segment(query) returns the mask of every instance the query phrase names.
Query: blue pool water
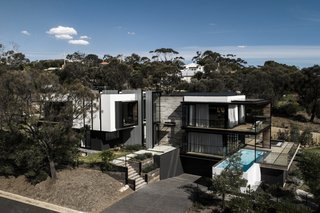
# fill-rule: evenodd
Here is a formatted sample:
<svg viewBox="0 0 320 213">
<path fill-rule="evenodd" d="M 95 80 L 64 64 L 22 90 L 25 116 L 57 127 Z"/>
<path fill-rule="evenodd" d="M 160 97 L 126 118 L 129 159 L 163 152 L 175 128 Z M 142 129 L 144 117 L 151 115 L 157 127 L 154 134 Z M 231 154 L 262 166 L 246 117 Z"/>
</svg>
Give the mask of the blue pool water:
<svg viewBox="0 0 320 213">
<path fill-rule="evenodd" d="M 237 152 L 240 152 L 241 156 L 240 158 L 241 158 L 240 162 L 242 166 L 242 170 L 245 172 L 252 166 L 255 160 L 254 154 L 255 152 L 254 150 L 246 149 L 241 149 Z M 257 150 L 256 151 L 256 160 L 257 162 L 263 158 L 263 156 L 268 152 Z M 229 164 L 229 161 L 226 159 L 217 165 L 216 168 L 220 168 L 222 169 L 226 168 Z"/>
</svg>

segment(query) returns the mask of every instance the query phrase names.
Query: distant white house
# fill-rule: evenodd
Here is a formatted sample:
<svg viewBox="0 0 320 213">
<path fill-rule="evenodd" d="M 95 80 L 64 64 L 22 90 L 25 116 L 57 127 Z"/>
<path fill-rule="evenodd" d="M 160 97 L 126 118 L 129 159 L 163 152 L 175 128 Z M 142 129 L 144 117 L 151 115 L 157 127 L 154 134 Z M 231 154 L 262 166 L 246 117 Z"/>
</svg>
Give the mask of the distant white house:
<svg viewBox="0 0 320 213">
<path fill-rule="evenodd" d="M 188 82 L 190 82 L 192 77 L 198 72 L 204 72 L 204 67 L 195 63 L 192 63 L 185 65 L 183 70 L 181 70 L 181 74 L 182 80 L 184 80 Z"/>
</svg>

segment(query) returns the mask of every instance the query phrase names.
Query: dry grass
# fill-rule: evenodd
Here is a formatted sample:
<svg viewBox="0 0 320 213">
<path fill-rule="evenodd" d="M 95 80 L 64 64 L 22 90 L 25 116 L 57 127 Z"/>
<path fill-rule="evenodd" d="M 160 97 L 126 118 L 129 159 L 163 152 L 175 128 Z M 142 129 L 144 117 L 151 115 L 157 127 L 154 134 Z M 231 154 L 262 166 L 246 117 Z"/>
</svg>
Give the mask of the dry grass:
<svg viewBox="0 0 320 213">
<path fill-rule="evenodd" d="M 317 132 L 320 133 L 320 124 L 319 120 L 315 120 L 315 122 L 314 123 L 306 122 L 301 122 L 293 120 L 288 118 L 280 117 L 272 117 L 272 126 L 276 127 L 285 128 L 289 128 L 293 125 L 295 125 L 302 131 L 308 128 L 313 132 Z"/>
<path fill-rule="evenodd" d="M 80 168 L 75 169 L 68 169 L 58 172 L 58 180 L 54 183 L 49 179 L 34 186 L 27 182 L 23 176 L 16 178 L 12 177 L 8 178 L 0 177 L 0 189 L 6 191 L 39 200 L 78 210 L 89 212 L 99 212 L 103 209 L 132 192 L 131 188 L 123 192 L 118 191 L 124 185 L 108 175 L 99 171 Z"/>
<path fill-rule="evenodd" d="M 278 131 L 289 131 L 292 126 L 294 125 L 298 127 L 301 133 L 306 129 L 310 129 L 312 133 L 313 137 L 313 141 L 315 145 L 320 145 L 320 124 L 319 120 L 315 120 L 315 122 L 314 123 L 306 122 L 301 122 L 293 120 L 288 118 L 280 117 L 272 117 L 272 138 L 277 138 L 277 135 Z"/>
</svg>

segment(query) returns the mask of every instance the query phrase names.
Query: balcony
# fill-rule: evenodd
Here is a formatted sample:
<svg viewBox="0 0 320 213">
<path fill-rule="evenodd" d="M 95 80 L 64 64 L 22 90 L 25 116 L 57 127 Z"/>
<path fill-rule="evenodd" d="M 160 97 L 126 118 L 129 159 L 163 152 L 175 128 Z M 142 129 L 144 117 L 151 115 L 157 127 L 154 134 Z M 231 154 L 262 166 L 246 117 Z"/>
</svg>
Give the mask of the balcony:
<svg viewBox="0 0 320 213">
<path fill-rule="evenodd" d="M 271 125 L 271 119 L 268 117 L 257 116 L 255 122 L 251 123 L 236 124 L 234 127 L 225 127 L 227 126 L 231 126 L 225 124 L 225 120 L 223 119 L 217 119 L 213 120 L 209 119 L 202 119 L 192 120 L 183 124 L 183 127 L 186 128 L 202 129 L 215 130 L 223 132 L 229 132 L 250 133 L 258 133 L 260 132 Z"/>
</svg>

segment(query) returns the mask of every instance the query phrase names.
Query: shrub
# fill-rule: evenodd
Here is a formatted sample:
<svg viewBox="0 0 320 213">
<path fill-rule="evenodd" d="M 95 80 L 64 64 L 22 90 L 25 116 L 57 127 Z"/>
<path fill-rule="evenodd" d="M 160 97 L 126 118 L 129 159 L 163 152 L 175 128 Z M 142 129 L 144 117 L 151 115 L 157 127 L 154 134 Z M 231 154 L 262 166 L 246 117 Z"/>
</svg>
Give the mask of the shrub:
<svg viewBox="0 0 320 213">
<path fill-rule="evenodd" d="M 292 125 L 290 131 L 290 141 L 293 142 L 299 142 L 300 135 L 300 131 L 298 127 L 296 125 Z"/>
<path fill-rule="evenodd" d="M 302 133 L 299 138 L 299 143 L 300 141 L 301 145 L 311 145 L 313 143 L 313 139 L 311 131 L 308 127 L 307 129 L 305 129 Z"/>
<path fill-rule="evenodd" d="M 48 173 L 42 170 L 38 171 L 28 171 L 25 175 L 29 182 L 34 185 L 43 181 L 47 179 L 48 175 Z"/>
<path fill-rule="evenodd" d="M 148 166 L 143 169 L 142 170 L 143 173 L 147 173 L 154 170 L 158 168 L 155 164 L 152 164 Z"/>
<path fill-rule="evenodd" d="M 109 170 L 111 167 L 110 161 L 112 161 L 115 157 L 114 153 L 112 152 L 114 151 L 107 149 L 109 150 L 105 150 L 100 153 L 100 156 L 102 161 L 101 170 Z"/>
<path fill-rule="evenodd" d="M 294 102 L 289 102 L 274 109 L 274 113 L 277 114 L 285 116 L 294 116 L 297 112 L 301 110 L 301 108 L 298 103 Z"/>
<path fill-rule="evenodd" d="M 15 175 L 16 175 L 15 173 L 15 169 L 13 165 L 9 163 L 2 163 L 1 161 L 0 166 L 0 175 L 8 176 Z"/>
<path fill-rule="evenodd" d="M 283 201 L 285 202 L 280 202 L 276 204 L 276 208 L 278 212 L 287 213 L 307 213 L 311 211 L 306 207 L 301 204 L 297 204 L 287 201 Z"/>
<path fill-rule="evenodd" d="M 146 159 L 151 158 L 153 156 L 152 153 L 145 153 L 143 154 L 139 154 L 137 155 L 132 159 L 142 161 Z"/>
<path fill-rule="evenodd" d="M 289 139 L 289 134 L 288 130 L 283 131 L 279 130 L 277 133 L 277 139 L 279 140 L 283 140 L 288 141 Z"/>
<path fill-rule="evenodd" d="M 301 122 L 305 122 L 303 123 L 308 122 L 308 120 L 305 116 L 298 114 L 299 115 L 295 115 L 293 118 L 293 120 L 294 120 Z"/>
</svg>

